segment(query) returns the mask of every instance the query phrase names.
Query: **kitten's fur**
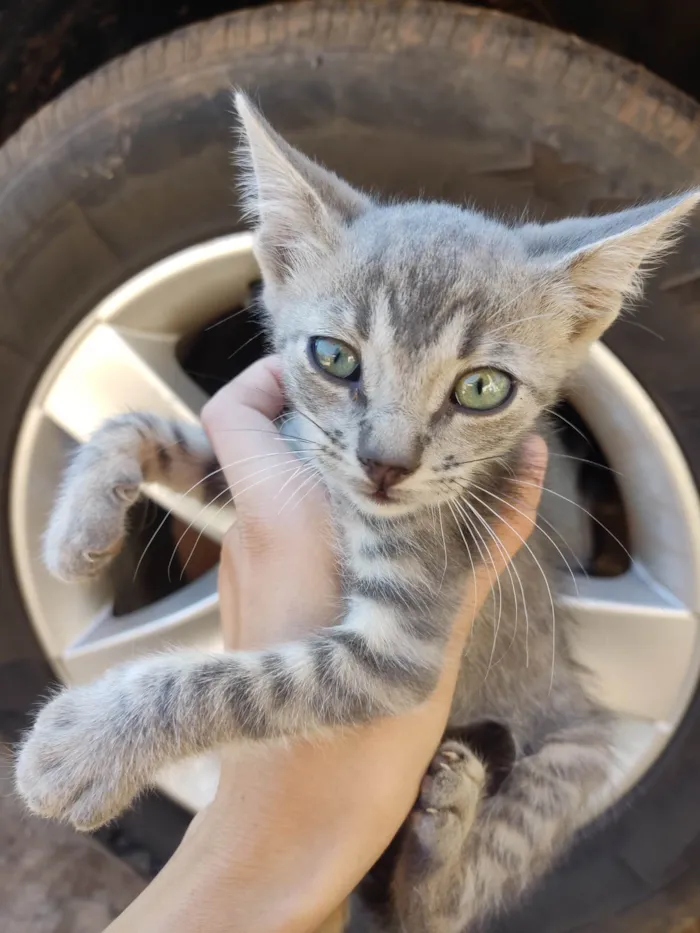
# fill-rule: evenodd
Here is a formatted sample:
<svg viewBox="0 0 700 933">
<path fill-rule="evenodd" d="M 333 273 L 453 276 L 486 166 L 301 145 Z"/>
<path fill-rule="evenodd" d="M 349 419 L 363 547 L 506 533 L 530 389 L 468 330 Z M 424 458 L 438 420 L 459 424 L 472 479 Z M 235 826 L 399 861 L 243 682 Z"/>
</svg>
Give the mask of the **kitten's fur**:
<svg viewBox="0 0 700 933">
<path fill-rule="evenodd" d="M 559 395 L 568 377 L 639 285 L 641 266 L 660 255 L 700 196 L 696 192 L 604 217 L 511 227 L 448 204 L 414 202 L 383 207 L 288 147 L 240 95 L 237 100 L 247 145 L 246 202 L 256 221 L 256 252 L 264 278 L 263 301 L 276 350 L 282 355 L 288 398 L 298 412 L 293 429 L 317 451 L 310 456 L 330 489 L 343 561 L 347 611 L 342 624 L 297 643 L 263 651 L 208 655 L 190 651 L 147 657 L 113 670 L 91 685 L 63 691 L 41 711 L 18 756 L 17 785 L 32 810 L 85 828 L 98 825 L 121 812 L 167 762 L 233 741 L 307 734 L 405 710 L 423 700 L 435 686 L 447 633 L 472 563 L 482 560 L 501 499 L 511 499 L 522 442 Z M 518 753 L 510 774 L 495 795 L 486 794 L 486 766 L 464 741 L 454 737 L 443 742 L 398 845 L 389 908 L 371 921 L 377 929 L 450 933 L 472 929 L 543 874 L 585 820 L 610 771 L 610 717 L 589 698 L 568 652 L 565 619 L 558 619 L 555 640 L 549 590 L 537 564 L 547 549 L 543 532 L 536 531 L 473 626 L 451 717 L 452 727 L 487 719 L 508 722 Z M 80 452 L 69 469 L 45 538 L 45 559 L 53 573 L 67 580 L 95 574 L 121 545 L 128 508 L 147 479 L 185 490 L 212 467 L 213 456 L 203 432 L 147 414 L 129 414 L 110 420 Z M 478 365 L 493 365 L 515 374 L 520 386 L 511 404 L 489 415 L 470 416 L 445 403 L 457 376 Z M 361 351 L 363 375 L 359 392 L 319 375 L 309 363 L 306 346 L 312 334 L 341 338 Z M 361 490 L 368 484 L 357 458 L 358 446 L 380 460 L 420 457 L 420 467 L 396 487 L 396 505 L 376 506 Z"/>
</svg>

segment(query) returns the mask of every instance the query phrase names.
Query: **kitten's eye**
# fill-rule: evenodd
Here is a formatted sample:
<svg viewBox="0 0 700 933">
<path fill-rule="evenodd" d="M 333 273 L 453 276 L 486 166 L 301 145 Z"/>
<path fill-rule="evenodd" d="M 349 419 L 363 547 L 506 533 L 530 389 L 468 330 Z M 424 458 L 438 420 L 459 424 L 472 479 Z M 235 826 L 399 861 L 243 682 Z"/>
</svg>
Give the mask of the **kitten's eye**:
<svg viewBox="0 0 700 933">
<path fill-rule="evenodd" d="M 474 411 L 489 411 L 497 408 L 504 404 L 511 396 L 514 389 L 514 381 L 507 373 L 492 368 L 486 368 L 473 371 L 459 378 L 454 388 L 454 400 L 462 408 Z"/>
<path fill-rule="evenodd" d="M 322 337 L 315 337 L 310 340 L 309 348 L 310 354 L 313 360 L 323 372 L 342 380 L 356 380 L 359 376 L 360 366 L 359 355 L 350 346 L 343 342 L 332 338 Z"/>
</svg>

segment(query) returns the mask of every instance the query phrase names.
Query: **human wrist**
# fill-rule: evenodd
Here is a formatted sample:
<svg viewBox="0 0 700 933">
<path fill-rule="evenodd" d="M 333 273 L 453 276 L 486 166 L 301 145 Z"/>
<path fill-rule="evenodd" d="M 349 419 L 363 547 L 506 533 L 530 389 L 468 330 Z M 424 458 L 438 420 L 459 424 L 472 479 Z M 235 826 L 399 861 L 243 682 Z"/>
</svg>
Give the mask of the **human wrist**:
<svg viewBox="0 0 700 933">
<path fill-rule="evenodd" d="M 245 820 L 236 822 L 218 806 L 213 805 L 197 815 L 173 857 L 145 890 L 109 927 L 106 933 L 194 933 L 251 933 L 315 933 L 332 908 L 318 897 L 318 887 L 306 882 L 302 874 L 291 870 L 293 860 L 280 858 L 281 848 L 273 842 L 272 834 L 252 834 Z"/>
<path fill-rule="evenodd" d="M 347 895 L 333 867 L 333 861 L 328 850 L 315 851 L 311 840 L 294 833 L 294 820 L 291 826 L 281 825 L 279 812 L 268 813 L 258 796 L 246 801 L 225 791 L 198 817 L 192 839 L 182 842 L 188 848 L 184 853 L 198 873 L 206 866 L 207 884 L 206 894 L 213 924 L 206 927 L 209 933 L 219 933 L 218 918 L 223 914 L 227 919 L 220 933 L 248 933 L 252 928 L 258 933 L 315 933 L 326 928 L 325 922 Z M 191 886 L 201 901 L 202 885 L 198 882 Z"/>
</svg>

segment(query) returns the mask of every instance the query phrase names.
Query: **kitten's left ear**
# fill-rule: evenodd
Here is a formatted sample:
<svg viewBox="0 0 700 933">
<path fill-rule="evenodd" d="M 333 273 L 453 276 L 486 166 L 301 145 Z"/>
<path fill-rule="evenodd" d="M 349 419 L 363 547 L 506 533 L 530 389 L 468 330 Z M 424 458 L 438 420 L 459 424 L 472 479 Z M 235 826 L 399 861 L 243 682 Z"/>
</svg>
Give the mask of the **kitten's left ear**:
<svg viewBox="0 0 700 933">
<path fill-rule="evenodd" d="M 689 214 L 700 202 L 700 190 L 604 216 L 569 219 L 542 226 L 528 225 L 522 228 L 528 254 L 552 274 L 559 294 L 571 305 L 574 321 L 571 337 L 574 342 L 590 343 L 602 335 L 617 316 L 625 300 L 640 294 L 645 272 L 672 246 Z"/>
<path fill-rule="evenodd" d="M 263 118 L 243 93 L 235 93 L 235 103 L 242 129 L 242 144 L 239 153 L 243 180 L 241 184 L 244 206 L 248 214 L 256 220 L 256 254 L 265 278 L 269 281 L 283 282 L 297 271 L 311 271 L 339 242 L 343 227 L 361 215 L 371 204 L 370 200 L 331 172 L 321 167 L 288 144 Z"/>
</svg>

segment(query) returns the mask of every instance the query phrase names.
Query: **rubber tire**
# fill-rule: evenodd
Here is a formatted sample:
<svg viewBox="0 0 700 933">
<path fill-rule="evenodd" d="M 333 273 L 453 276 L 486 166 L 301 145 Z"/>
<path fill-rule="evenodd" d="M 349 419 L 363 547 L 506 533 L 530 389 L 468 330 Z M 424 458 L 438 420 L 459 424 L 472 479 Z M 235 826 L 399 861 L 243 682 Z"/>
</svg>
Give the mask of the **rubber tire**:
<svg viewBox="0 0 700 933">
<path fill-rule="evenodd" d="M 230 14 L 147 45 L 97 72 L 34 117 L 0 152 L 0 459 L 9 465 L 18 428 L 31 392 L 57 345 L 94 304 L 130 276 L 173 251 L 238 228 L 241 222 L 232 198 L 230 87 L 239 84 L 254 92 L 268 117 L 290 140 L 355 183 L 393 195 L 465 199 L 502 212 L 550 217 L 609 208 L 688 186 L 700 177 L 700 113 L 695 103 L 640 68 L 556 31 L 504 15 L 439 3 L 340 4 L 306 2 Z M 700 880 L 700 701 L 696 698 L 670 748 L 627 804 L 579 846 L 524 910 L 500 925 L 512 933 L 563 933 L 574 929 L 668 931 L 675 915 L 687 916 L 695 879 Z M 695 224 L 678 252 L 659 274 L 637 320 L 662 336 L 663 342 L 643 329 L 615 326 L 608 343 L 645 386 L 668 421 L 697 479 L 700 475 L 700 369 L 695 364 L 700 348 L 700 230 Z M 5 520 L 0 529 L 1 706 L 4 730 L 15 733 L 51 677 L 34 637 L 13 572 L 9 529 Z M 173 848 L 160 827 L 167 824 L 176 840 L 187 819 L 162 801 L 147 801 L 127 825 L 140 827 L 147 847 Z M 7 505 L 9 469 L 2 472 L 2 501 Z M 644 907 L 616 920 L 617 913 L 635 903 Z M 669 887 L 685 869 L 689 879 Z M 679 891 L 673 907 L 668 892 Z"/>
</svg>

